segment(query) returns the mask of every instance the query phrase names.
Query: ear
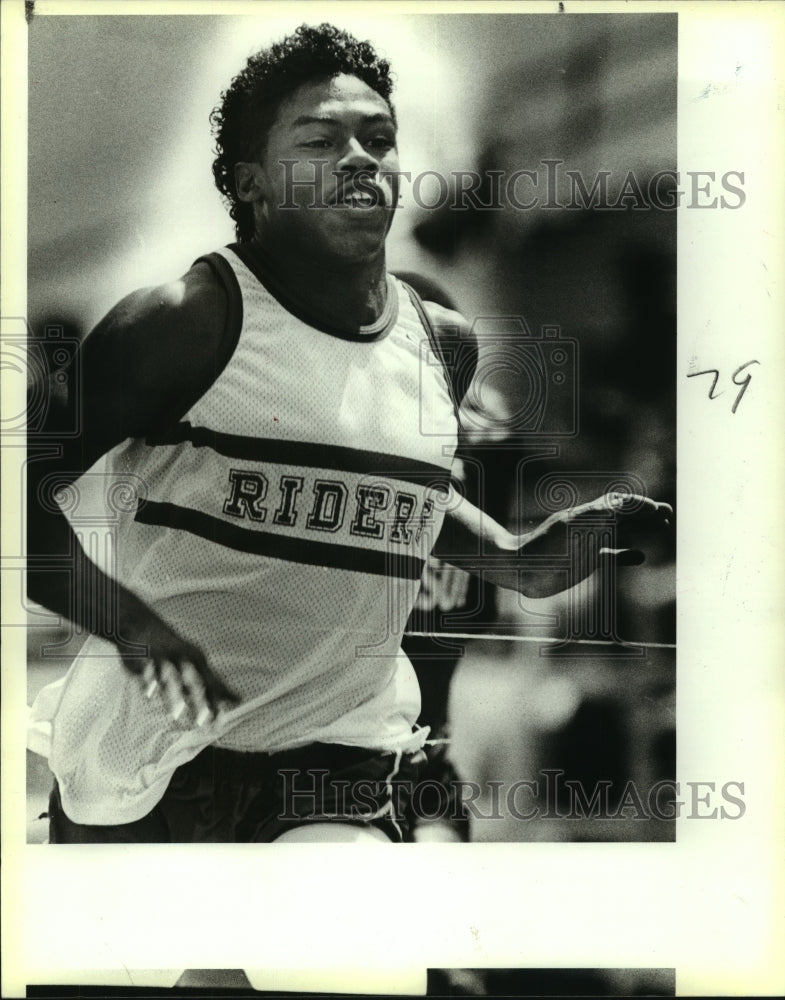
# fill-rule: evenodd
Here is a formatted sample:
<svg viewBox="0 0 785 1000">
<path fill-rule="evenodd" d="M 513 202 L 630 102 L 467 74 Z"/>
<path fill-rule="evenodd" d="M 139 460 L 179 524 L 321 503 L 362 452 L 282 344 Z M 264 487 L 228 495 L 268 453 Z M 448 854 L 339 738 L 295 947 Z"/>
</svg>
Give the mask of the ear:
<svg viewBox="0 0 785 1000">
<path fill-rule="evenodd" d="M 262 166 L 256 162 L 237 162 L 234 167 L 234 175 L 235 185 L 238 197 L 241 201 L 250 203 L 263 200 L 265 196 L 265 180 Z"/>
</svg>

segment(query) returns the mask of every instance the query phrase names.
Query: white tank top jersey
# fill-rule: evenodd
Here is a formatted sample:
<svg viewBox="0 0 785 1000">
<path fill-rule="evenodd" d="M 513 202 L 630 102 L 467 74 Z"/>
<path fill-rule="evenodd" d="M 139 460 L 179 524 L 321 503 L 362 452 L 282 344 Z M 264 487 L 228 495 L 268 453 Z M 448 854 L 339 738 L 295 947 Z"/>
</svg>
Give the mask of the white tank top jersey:
<svg viewBox="0 0 785 1000">
<path fill-rule="evenodd" d="M 181 633 L 203 649 L 212 667 L 241 698 L 241 704 L 202 729 L 169 717 L 160 698 L 146 699 L 138 680 L 123 668 L 113 644 L 91 636 L 63 680 L 42 690 L 31 711 L 34 726 L 48 734 L 48 757 L 70 819 L 95 825 L 131 822 L 148 813 L 162 796 L 174 770 L 212 743 L 237 751 L 276 751 L 320 740 L 382 750 L 416 750 L 426 741 L 427 729 L 413 729 L 421 704 L 416 675 L 400 648 L 400 638 L 419 589 L 422 567 L 443 523 L 445 491 L 457 442 L 457 421 L 449 384 L 417 297 L 390 275 L 386 309 L 376 324 L 350 337 L 301 320 L 241 245 L 203 257 L 229 292 L 229 360 L 215 381 L 179 421 L 153 438 L 128 440 L 108 455 L 108 467 L 118 478 L 131 474 L 145 483 L 145 496 L 118 531 L 117 576 Z"/>
</svg>

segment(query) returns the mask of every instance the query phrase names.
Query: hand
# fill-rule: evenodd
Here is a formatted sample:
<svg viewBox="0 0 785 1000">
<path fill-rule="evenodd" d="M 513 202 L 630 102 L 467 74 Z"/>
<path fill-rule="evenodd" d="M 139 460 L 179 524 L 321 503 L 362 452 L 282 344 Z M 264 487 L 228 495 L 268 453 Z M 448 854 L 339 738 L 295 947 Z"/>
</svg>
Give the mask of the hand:
<svg viewBox="0 0 785 1000">
<path fill-rule="evenodd" d="M 516 587 L 531 597 L 546 597 L 565 589 L 564 573 L 549 568 L 546 559 L 536 568 L 525 566 L 529 557 L 571 557 L 569 579 L 566 586 L 570 588 L 598 569 L 614 564 L 620 566 L 641 565 L 646 559 L 641 547 L 654 532 L 669 526 L 673 511 L 670 505 L 632 494 L 612 493 L 576 507 L 554 513 L 530 533 L 515 539 L 515 546 L 522 562 L 522 578 Z M 596 526 L 596 532 L 606 534 L 610 526 L 615 526 L 615 547 L 585 545 L 568 553 L 569 527 L 582 525 L 587 528 Z"/>
<path fill-rule="evenodd" d="M 147 697 L 151 698 L 158 692 L 173 719 L 177 721 L 189 710 L 196 724 L 201 726 L 214 720 L 220 712 L 238 703 L 240 699 L 212 671 L 200 649 L 184 639 L 142 602 L 126 591 L 121 602 L 121 634 L 124 640 L 118 646 L 125 668 L 140 679 Z M 130 643 L 144 646 L 144 654 L 128 649 Z"/>
</svg>

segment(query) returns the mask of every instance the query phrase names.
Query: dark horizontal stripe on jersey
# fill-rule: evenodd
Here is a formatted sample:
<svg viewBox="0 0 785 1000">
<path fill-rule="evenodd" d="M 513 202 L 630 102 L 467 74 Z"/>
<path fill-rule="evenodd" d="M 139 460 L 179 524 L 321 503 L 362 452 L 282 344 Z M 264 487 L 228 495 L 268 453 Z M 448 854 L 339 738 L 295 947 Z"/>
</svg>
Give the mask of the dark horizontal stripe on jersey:
<svg viewBox="0 0 785 1000">
<path fill-rule="evenodd" d="M 368 475 L 376 475 L 440 489 L 446 491 L 452 480 L 449 472 L 432 464 L 409 458 L 341 446 L 276 439 L 268 439 L 223 433 L 199 426 L 193 426 L 187 421 L 178 424 L 165 433 L 146 439 L 149 445 L 169 445 L 189 442 L 195 447 L 207 447 L 226 457 L 241 460 L 324 469 Z"/>
<path fill-rule="evenodd" d="M 418 580 L 423 572 L 424 560 L 413 556 L 290 537 L 270 532 L 252 530 L 238 526 L 199 511 L 169 503 L 148 500 L 140 504 L 135 516 L 137 522 L 185 531 L 220 545 L 239 551 L 297 563 L 412 580 Z"/>
</svg>

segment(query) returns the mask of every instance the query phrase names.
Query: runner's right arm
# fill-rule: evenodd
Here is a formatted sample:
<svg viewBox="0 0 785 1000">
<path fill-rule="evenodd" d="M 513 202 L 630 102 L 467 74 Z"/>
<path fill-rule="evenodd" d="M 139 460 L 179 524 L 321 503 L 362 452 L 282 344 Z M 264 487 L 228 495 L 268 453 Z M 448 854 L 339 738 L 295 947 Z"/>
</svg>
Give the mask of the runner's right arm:
<svg viewBox="0 0 785 1000">
<path fill-rule="evenodd" d="M 184 700 L 198 718 L 238 699 L 212 671 L 201 650 L 173 630 L 153 609 L 118 581 L 109 578 L 85 553 L 65 515 L 54 500 L 58 488 L 72 484 L 108 451 L 128 438 L 143 437 L 186 412 L 213 377 L 225 323 L 226 295 L 206 264 L 200 263 L 177 281 L 132 293 L 115 306 L 86 338 L 72 364 L 78 366 L 68 382 L 80 386 L 79 400 L 68 402 L 49 391 L 45 441 L 57 443 L 57 455 L 39 457 L 31 447 L 28 464 L 28 594 L 32 600 L 117 645 L 127 669 L 150 685 L 155 677 L 172 711 Z M 68 413 L 76 405 L 81 433 L 75 436 L 64 433 Z M 142 644 L 148 656 L 142 656 L 131 644 Z M 52 387 L 36 387 L 39 395 Z"/>
</svg>

